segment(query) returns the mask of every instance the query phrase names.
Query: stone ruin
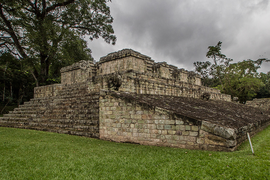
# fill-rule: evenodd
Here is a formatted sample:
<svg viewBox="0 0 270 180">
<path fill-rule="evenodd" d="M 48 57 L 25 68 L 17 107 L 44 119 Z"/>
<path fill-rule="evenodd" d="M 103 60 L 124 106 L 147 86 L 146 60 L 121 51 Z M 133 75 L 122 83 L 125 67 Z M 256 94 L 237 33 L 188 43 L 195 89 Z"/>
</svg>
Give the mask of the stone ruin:
<svg viewBox="0 0 270 180">
<path fill-rule="evenodd" d="M 247 137 L 247 132 L 253 135 L 270 124 L 270 112 L 265 110 L 231 102 L 231 97 L 225 94 L 221 94 L 219 90 L 202 86 L 200 76 L 192 72 L 177 68 L 164 62 L 156 63 L 148 57 L 130 49 L 125 49 L 100 58 L 100 62 L 81 61 L 61 69 L 61 84 L 56 84 L 34 88 L 34 98 L 0 118 L 0 126 L 31 129 L 84 136 L 119 142 L 127 142 L 148 145 L 168 146 L 181 148 L 223 151 L 234 151 Z"/>
<path fill-rule="evenodd" d="M 247 101 L 246 104 L 247 105 L 263 109 L 267 111 L 270 111 L 270 98 L 262 98 L 258 99 L 254 99 L 251 101 Z"/>
</svg>

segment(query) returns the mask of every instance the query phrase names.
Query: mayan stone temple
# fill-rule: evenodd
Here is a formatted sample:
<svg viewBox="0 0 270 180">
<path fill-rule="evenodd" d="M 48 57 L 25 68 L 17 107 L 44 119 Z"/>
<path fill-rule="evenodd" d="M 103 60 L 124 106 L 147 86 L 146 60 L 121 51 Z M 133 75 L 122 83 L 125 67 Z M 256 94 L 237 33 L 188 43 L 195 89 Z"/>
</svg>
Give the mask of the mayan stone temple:
<svg viewBox="0 0 270 180">
<path fill-rule="evenodd" d="M 147 145 L 167 146 L 183 148 L 222 151 L 234 151 L 247 137 L 247 132 L 253 135 L 270 124 L 270 111 L 232 102 L 229 95 L 221 94 L 219 90 L 202 86 L 200 76 L 196 74 L 165 63 L 155 63 L 151 58 L 130 49 L 125 49 L 100 58 L 99 62 L 82 61 L 61 69 L 61 84 L 56 84 L 34 88 L 34 98 L 0 118 L 0 126 L 31 129 L 91 137 L 112 141 L 136 143 Z"/>
</svg>

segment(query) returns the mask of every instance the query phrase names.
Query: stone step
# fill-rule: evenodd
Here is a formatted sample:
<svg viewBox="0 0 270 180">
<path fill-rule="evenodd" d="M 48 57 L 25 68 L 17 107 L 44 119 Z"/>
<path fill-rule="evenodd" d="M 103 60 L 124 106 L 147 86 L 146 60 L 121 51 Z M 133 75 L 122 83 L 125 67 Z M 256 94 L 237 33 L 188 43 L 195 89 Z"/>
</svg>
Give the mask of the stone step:
<svg viewBox="0 0 270 180">
<path fill-rule="evenodd" d="M 30 116 L 30 118 L 33 117 L 31 118 L 36 117 L 39 115 L 37 114 L 16 114 L 10 113 L 8 114 L 4 114 L 3 117 L 12 117 L 21 118 L 21 117 L 25 118 L 29 118 Z"/>
<path fill-rule="evenodd" d="M 99 121 L 97 120 L 89 120 L 85 119 L 83 120 L 75 119 L 77 120 L 71 119 L 56 119 L 40 118 L 32 118 L 34 119 L 30 122 L 41 123 L 45 123 L 50 124 L 48 123 L 55 124 L 64 124 L 81 125 L 89 125 L 87 126 L 92 125 L 90 126 L 97 124 L 98 124 Z"/>
<path fill-rule="evenodd" d="M 7 127 L 19 128 L 36 130 L 43 131 L 47 131 L 51 132 L 68 134 L 75 135 L 86 136 L 99 138 L 98 128 L 100 127 L 96 126 L 78 125 L 77 125 L 57 124 L 49 123 L 51 124 L 43 123 L 28 122 L 18 121 L 6 121 L 2 119 L 0 119 L 0 126 Z"/>
<path fill-rule="evenodd" d="M 29 121 L 30 118 L 23 117 L 19 118 L 15 117 L 0 117 L 0 122 L 3 121 L 20 121 L 25 122 Z"/>
<path fill-rule="evenodd" d="M 88 121 L 92 120 L 95 120 L 97 115 L 80 115 L 82 116 L 76 115 L 64 115 L 58 114 L 60 115 L 56 115 L 46 116 L 46 118 L 53 119 L 69 119 L 84 120 L 90 120 Z"/>
<path fill-rule="evenodd" d="M 42 119 L 36 120 L 25 120 L 18 118 L 16 120 L 4 119 L 0 119 L 0 125 L 9 124 L 25 126 L 31 126 L 55 128 L 55 127 L 60 128 L 69 129 L 73 129 L 82 130 L 89 129 L 94 130 L 92 129 L 98 128 L 98 120 L 92 121 L 83 120 L 71 121 L 67 122 L 67 120 L 51 120 L 47 119 L 40 120 Z M 64 122 L 66 123 L 63 123 Z"/>
<path fill-rule="evenodd" d="M 41 103 L 36 103 L 34 104 L 27 104 L 19 105 L 19 108 L 30 107 L 37 107 L 35 108 L 39 107 L 43 107 L 47 105 L 44 103 L 45 104 Z"/>
<path fill-rule="evenodd" d="M 0 126 L 9 127 L 14 127 L 15 129 L 15 126 L 26 127 L 30 124 L 28 122 L 18 121 L 12 121 L 4 120 L 0 120 Z"/>
<path fill-rule="evenodd" d="M 19 109 L 18 109 L 14 111 L 9 111 L 10 114 L 36 114 L 36 113 L 40 114 L 40 111 L 37 111 L 32 109 L 27 111 Z"/>
</svg>

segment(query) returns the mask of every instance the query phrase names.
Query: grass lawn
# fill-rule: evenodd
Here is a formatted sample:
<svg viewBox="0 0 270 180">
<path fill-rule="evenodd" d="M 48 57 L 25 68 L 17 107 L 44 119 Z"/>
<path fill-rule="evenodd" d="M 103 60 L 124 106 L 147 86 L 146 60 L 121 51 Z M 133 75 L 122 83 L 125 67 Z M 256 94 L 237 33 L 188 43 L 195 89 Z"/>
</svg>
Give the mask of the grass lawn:
<svg viewBox="0 0 270 180">
<path fill-rule="evenodd" d="M 80 180 L 85 179 L 249 179 L 270 179 L 270 126 L 252 138 L 254 150 L 256 155 L 252 155 L 248 142 L 243 143 L 236 152 L 218 152 L 180 149 L 175 148 L 147 146 L 132 144 L 117 143 L 82 137 L 38 131 L 0 127 L 0 179 L 76 179 Z"/>
</svg>

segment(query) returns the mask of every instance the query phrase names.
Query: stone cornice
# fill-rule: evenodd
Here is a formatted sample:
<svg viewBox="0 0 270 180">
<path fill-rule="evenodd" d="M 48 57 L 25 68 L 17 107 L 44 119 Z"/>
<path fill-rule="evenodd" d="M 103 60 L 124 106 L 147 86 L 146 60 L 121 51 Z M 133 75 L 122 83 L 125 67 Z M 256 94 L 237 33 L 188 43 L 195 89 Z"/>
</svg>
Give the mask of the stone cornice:
<svg viewBox="0 0 270 180">
<path fill-rule="evenodd" d="M 93 66 L 93 62 L 91 61 L 82 60 L 80 61 L 75 63 L 69 66 L 61 68 L 60 72 L 62 73 L 65 72 L 74 70 L 78 69 L 82 69 L 84 70 L 89 67 L 90 67 L 92 63 Z"/>
<path fill-rule="evenodd" d="M 99 64 L 102 63 L 110 61 L 117 59 L 118 59 L 126 57 L 130 57 L 130 56 L 145 60 L 150 60 L 151 58 L 151 57 L 144 55 L 138 52 L 131 49 L 124 49 L 122 50 L 108 54 L 109 55 L 100 58 Z"/>
</svg>

